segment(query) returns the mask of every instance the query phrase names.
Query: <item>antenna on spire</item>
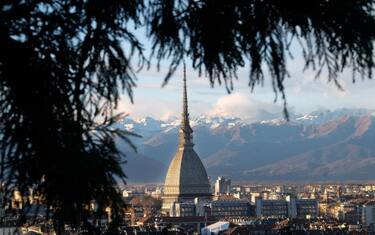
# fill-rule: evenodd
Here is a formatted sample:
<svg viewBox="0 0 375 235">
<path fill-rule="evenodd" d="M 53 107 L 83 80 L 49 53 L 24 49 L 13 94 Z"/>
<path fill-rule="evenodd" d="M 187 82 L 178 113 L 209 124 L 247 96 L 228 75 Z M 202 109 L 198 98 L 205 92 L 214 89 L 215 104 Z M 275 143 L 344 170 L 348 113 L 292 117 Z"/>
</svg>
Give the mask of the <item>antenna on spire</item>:
<svg viewBox="0 0 375 235">
<path fill-rule="evenodd" d="M 187 94 L 186 75 L 186 69 L 185 60 L 183 63 L 183 104 L 182 119 L 181 123 L 180 140 L 180 146 L 193 145 L 192 140 L 192 133 L 193 131 L 190 125 L 189 121 L 188 104 Z"/>
<path fill-rule="evenodd" d="M 183 114 L 184 116 L 188 115 L 188 106 L 187 93 L 186 76 L 186 69 L 185 60 L 183 63 Z"/>
<path fill-rule="evenodd" d="M 183 77 L 186 82 L 186 65 L 184 60 L 183 65 Z"/>
</svg>

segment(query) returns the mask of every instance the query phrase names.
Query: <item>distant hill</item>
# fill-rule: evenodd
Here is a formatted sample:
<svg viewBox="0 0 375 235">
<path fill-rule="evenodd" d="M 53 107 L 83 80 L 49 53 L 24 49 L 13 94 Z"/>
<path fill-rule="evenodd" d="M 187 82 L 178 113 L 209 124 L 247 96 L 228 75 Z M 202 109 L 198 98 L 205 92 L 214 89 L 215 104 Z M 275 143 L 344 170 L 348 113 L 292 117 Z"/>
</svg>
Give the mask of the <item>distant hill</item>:
<svg viewBox="0 0 375 235">
<path fill-rule="evenodd" d="M 372 150 L 358 146 L 346 143 L 341 143 L 304 153 L 254 169 L 242 172 L 244 178 L 252 178 L 270 180 L 308 181 L 319 180 L 317 181 L 326 180 L 364 180 L 375 179 L 375 152 Z"/>
<path fill-rule="evenodd" d="M 291 122 L 286 122 L 282 119 L 261 120 L 255 123 L 247 123 L 238 118 L 205 117 L 203 116 L 192 119 L 195 148 L 205 165 L 210 177 L 214 178 L 219 175 L 224 175 L 239 181 L 277 181 L 281 180 L 298 181 L 364 180 L 375 180 L 375 129 L 373 112 L 369 110 L 357 109 L 342 109 L 334 111 L 322 110 L 302 115 L 293 115 Z M 143 135 L 143 138 L 134 140 L 138 149 L 138 154 L 130 153 L 127 145 L 120 145 L 121 149 L 128 153 L 128 164 L 124 166 L 131 182 L 163 182 L 167 167 L 177 148 L 179 120 L 162 121 L 149 118 L 134 120 L 128 118 L 118 125 L 128 130 Z"/>
<path fill-rule="evenodd" d="M 139 154 L 129 153 L 127 155 L 127 161 L 124 165 L 124 169 L 127 177 L 127 181 L 132 182 L 158 183 L 164 181 L 164 172 L 166 169 L 166 165 L 157 160 Z"/>
</svg>

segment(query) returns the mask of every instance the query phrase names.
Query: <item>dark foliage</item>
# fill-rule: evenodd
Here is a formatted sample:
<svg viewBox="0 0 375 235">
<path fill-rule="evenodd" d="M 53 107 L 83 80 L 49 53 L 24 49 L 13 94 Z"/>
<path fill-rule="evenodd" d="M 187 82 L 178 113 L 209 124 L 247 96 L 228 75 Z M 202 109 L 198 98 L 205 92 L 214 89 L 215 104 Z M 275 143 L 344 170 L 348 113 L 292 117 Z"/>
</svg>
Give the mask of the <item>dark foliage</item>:
<svg viewBox="0 0 375 235">
<path fill-rule="evenodd" d="M 152 52 L 150 58 L 154 58 L 159 62 L 165 59 L 171 61 L 170 70 L 166 77 L 167 81 L 185 57 L 191 58 L 194 68 L 208 76 L 212 84 L 224 82 L 228 90 L 233 89 L 232 81 L 239 67 L 248 66 L 250 71 L 249 86 L 253 89 L 255 85 L 263 83 L 265 70 L 270 73 L 275 94 L 281 94 L 285 102 L 283 81 L 288 75 L 286 63 L 292 41 L 298 41 L 302 47 L 307 68 L 316 69 L 318 76 L 322 70 L 328 70 L 329 78 L 339 86 L 337 76 L 344 68 L 351 68 L 354 74 L 370 77 L 373 69 L 373 44 L 375 29 L 374 0 L 311 0 L 307 1 L 287 0 L 208 0 L 204 1 L 172 0 L 150 0 L 146 2 L 139 0 L 2 0 L 0 5 L 0 134 L 1 178 L 7 189 L 17 187 L 24 195 L 31 186 L 37 194 L 43 195 L 43 203 L 47 204 L 55 222 L 77 224 L 87 218 L 87 205 L 94 201 L 98 204 L 97 216 L 101 215 L 105 207 L 112 206 L 115 222 L 119 218 L 122 205 L 121 197 L 116 188 L 116 178 L 125 180 L 125 175 L 121 168 L 123 157 L 116 147 L 114 138 L 121 137 L 132 146 L 128 139 L 129 133 L 111 128 L 111 124 L 120 116 L 113 115 L 121 90 L 125 90 L 131 99 L 136 77 L 134 71 L 141 69 L 146 61 L 142 45 L 132 32 L 134 27 L 145 26 L 152 41 Z"/>
<path fill-rule="evenodd" d="M 167 81 L 185 55 L 193 60 L 193 68 L 205 73 L 209 78 L 212 84 L 224 82 L 229 92 L 233 89 L 232 79 L 236 77 L 236 72 L 239 67 L 248 66 L 250 71 L 249 76 L 249 85 L 252 90 L 256 84 L 263 84 L 265 69 L 269 72 L 276 97 L 279 92 L 285 103 L 285 113 L 287 118 L 286 102 L 283 81 L 288 75 L 286 64 L 288 56 L 292 57 L 290 46 L 293 41 L 298 41 L 303 50 L 306 68 L 314 68 L 319 76 L 323 70 L 327 70 L 330 79 L 341 89 L 336 76 L 346 68 L 351 68 L 353 72 L 353 82 L 356 74 L 371 77 L 374 64 L 373 52 L 374 54 L 373 42 L 375 34 L 375 13 L 373 0 L 313 0 L 309 1 L 287 0 L 235 0 L 231 1 L 223 0 L 189 1 L 159 0 L 151 1 L 148 25 L 148 34 L 153 40 L 153 51 L 159 60 L 168 57 L 172 58 L 171 69 Z"/>
<path fill-rule="evenodd" d="M 12 1 L 0 2 L 0 86 L 1 154 L 1 175 L 7 191 L 16 186 L 24 196 L 30 186 L 35 192 L 43 196 L 44 202 L 51 209 L 51 215 L 60 225 L 64 223 L 75 224 L 85 220 L 88 212 L 85 208 L 94 200 L 98 204 L 99 216 L 106 206 L 112 206 L 114 216 L 120 215 L 122 199 L 116 188 L 116 178 L 124 179 L 125 175 L 121 168 L 122 156 L 115 145 L 114 138 L 119 137 L 127 141 L 128 133 L 110 128 L 111 124 L 119 117 L 113 115 L 113 109 L 116 105 L 119 95 L 119 88 L 125 89 L 131 98 L 135 77 L 130 62 L 133 52 L 141 53 L 142 47 L 125 26 L 128 21 L 138 24 L 138 14 L 143 5 L 137 1 Z M 120 43 L 130 44 L 130 50 L 126 55 Z"/>
</svg>

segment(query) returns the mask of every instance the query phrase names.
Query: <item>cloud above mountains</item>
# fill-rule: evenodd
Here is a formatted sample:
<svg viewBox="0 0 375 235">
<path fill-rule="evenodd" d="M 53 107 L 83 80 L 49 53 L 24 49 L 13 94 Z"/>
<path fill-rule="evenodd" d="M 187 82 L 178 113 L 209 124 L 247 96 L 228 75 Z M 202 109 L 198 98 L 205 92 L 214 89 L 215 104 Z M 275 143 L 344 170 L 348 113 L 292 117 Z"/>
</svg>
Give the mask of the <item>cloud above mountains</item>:
<svg viewBox="0 0 375 235">
<path fill-rule="evenodd" d="M 253 98 L 251 92 L 237 92 L 219 97 L 216 102 L 211 103 L 194 99 L 191 99 L 189 103 L 189 108 L 191 116 L 198 116 L 200 115 L 226 117 L 239 117 L 244 120 L 249 122 L 282 117 L 282 106 L 276 103 L 271 102 L 267 103 Z M 123 110 L 132 117 L 137 118 L 141 118 L 147 116 L 151 116 L 162 120 L 166 120 L 172 117 L 181 115 L 181 103 L 180 99 L 160 101 L 156 99 L 152 100 L 141 98 L 136 100 L 134 104 L 131 104 L 125 95 L 119 105 L 118 110 Z"/>
<path fill-rule="evenodd" d="M 268 103 L 257 100 L 252 97 L 252 94 L 243 92 L 235 92 L 235 93 L 219 98 L 212 108 L 207 114 L 214 116 L 233 117 L 240 117 L 244 120 L 251 122 L 261 120 L 268 119 L 272 116 L 280 118 L 282 111 L 282 107 L 275 103 Z"/>
<path fill-rule="evenodd" d="M 248 85 L 248 72 L 244 69 L 239 71 L 239 79 L 234 81 L 234 90 L 232 94 L 228 94 L 224 86 L 217 84 L 212 88 L 207 78 L 198 76 L 190 67 L 188 71 L 188 85 L 189 107 L 191 116 L 210 115 L 228 117 L 239 117 L 251 122 L 259 120 L 282 117 L 282 101 L 279 96 L 278 102 L 274 103 L 275 95 L 271 86 L 269 77 L 266 75 L 264 87 L 257 86 L 252 94 Z M 345 91 L 341 91 L 331 82 L 327 83 L 326 71 L 322 73 L 320 78 L 315 79 L 316 72 L 308 70 L 303 73 L 303 60 L 296 59 L 291 61 L 289 68 L 290 78 L 285 80 L 285 84 L 289 112 L 308 113 L 320 108 L 334 109 L 345 108 L 360 108 L 375 109 L 373 98 L 375 82 L 370 80 L 359 81 L 355 84 L 351 84 L 351 71 L 345 71 L 340 75 L 339 80 Z M 135 118 L 150 116 L 165 120 L 173 116 L 180 116 L 181 108 L 181 93 L 182 71 L 178 70 L 165 87 L 161 87 L 165 74 L 164 72 L 149 71 L 145 70 L 138 74 L 139 80 L 134 91 L 135 104 L 131 104 L 127 96 L 123 95 L 118 108 L 118 112 L 124 112 Z"/>
</svg>

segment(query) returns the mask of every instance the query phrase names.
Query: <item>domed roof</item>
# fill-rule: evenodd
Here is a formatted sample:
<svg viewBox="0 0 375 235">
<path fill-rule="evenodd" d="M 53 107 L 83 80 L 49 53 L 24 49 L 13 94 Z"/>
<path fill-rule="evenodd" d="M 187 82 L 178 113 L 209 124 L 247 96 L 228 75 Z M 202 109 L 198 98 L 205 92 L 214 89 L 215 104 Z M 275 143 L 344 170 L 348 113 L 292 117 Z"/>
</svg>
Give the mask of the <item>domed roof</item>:
<svg viewBox="0 0 375 235">
<path fill-rule="evenodd" d="M 166 176 L 164 192 L 166 194 L 178 195 L 189 194 L 193 194 L 204 195 L 210 194 L 210 186 L 207 175 L 206 171 L 200 159 L 192 147 L 180 147 L 177 152 L 175 156 L 171 162 Z"/>
</svg>

